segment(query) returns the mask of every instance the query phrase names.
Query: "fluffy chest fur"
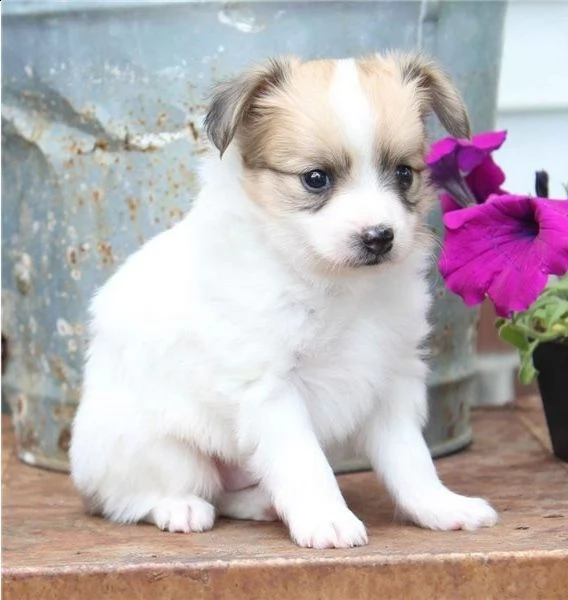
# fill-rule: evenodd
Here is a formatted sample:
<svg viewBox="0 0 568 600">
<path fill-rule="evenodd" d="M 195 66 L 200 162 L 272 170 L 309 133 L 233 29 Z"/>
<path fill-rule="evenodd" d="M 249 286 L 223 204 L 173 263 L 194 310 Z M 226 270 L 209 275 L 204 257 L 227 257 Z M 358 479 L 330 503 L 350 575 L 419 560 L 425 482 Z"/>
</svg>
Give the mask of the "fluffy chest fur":
<svg viewBox="0 0 568 600">
<path fill-rule="evenodd" d="M 195 207 L 182 223 L 154 239 L 130 259 L 95 299 L 94 345 L 108 346 L 108 352 L 97 352 L 101 356 L 121 356 L 121 362 L 110 365 L 145 401 L 138 406 L 146 422 L 162 421 L 165 428 L 173 427 L 180 437 L 199 441 L 207 452 L 228 456 L 238 453 L 235 431 L 242 405 L 257 386 L 271 386 L 266 382 L 286 380 L 300 392 L 322 444 L 344 440 L 362 423 L 376 402 L 388 402 L 388 385 L 401 355 L 414 356 L 419 340 L 425 335 L 428 300 L 424 278 L 425 252 L 410 254 L 405 262 L 333 281 L 323 277 L 306 277 L 283 258 L 280 252 L 267 244 L 265 230 L 259 227 L 257 215 L 247 207 L 246 198 L 234 194 L 224 202 L 223 176 L 206 183 Z M 203 429 L 205 420 L 209 434 L 204 440 L 197 430 Z M 226 235 L 211 237 L 214 230 L 225 231 Z M 140 388 L 140 369 L 147 373 Z M 170 395 L 163 391 L 164 381 L 170 386 Z M 119 352 L 127 339 L 129 351 Z"/>
</svg>

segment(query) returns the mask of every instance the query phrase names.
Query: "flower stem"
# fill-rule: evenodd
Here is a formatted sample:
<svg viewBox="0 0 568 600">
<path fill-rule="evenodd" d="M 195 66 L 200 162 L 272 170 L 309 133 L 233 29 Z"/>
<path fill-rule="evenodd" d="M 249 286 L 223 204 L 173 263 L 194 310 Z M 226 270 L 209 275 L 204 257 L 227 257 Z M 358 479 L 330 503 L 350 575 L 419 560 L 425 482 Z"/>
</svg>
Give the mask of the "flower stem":
<svg viewBox="0 0 568 600">
<path fill-rule="evenodd" d="M 541 170 L 536 172 L 535 177 L 535 191 L 537 197 L 545 198 L 549 198 L 549 178 L 548 174 L 545 170 Z"/>
<path fill-rule="evenodd" d="M 469 206 L 473 206 L 477 204 L 476 198 L 471 191 L 463 177 L 447 180 L 443 187 L 458 204 L 464 208 Z"/>
</svg>

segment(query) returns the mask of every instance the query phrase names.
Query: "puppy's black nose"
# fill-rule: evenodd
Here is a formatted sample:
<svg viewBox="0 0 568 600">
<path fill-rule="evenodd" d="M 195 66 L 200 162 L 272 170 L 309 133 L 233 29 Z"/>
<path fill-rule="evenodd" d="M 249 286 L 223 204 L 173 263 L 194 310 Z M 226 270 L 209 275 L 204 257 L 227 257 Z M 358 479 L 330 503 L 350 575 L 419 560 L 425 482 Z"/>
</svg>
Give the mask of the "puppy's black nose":
<svg viewBox="0 0 568 600">
<path fill-rule="evenodd" d="M 373 226 L 364 229 L 361 233 L 361 240 L 366 248 L 377 256 L 385 254 L 392 249 L 394 237 L 394 233 L 392 228 L 383 226 Z"/>
</svg>

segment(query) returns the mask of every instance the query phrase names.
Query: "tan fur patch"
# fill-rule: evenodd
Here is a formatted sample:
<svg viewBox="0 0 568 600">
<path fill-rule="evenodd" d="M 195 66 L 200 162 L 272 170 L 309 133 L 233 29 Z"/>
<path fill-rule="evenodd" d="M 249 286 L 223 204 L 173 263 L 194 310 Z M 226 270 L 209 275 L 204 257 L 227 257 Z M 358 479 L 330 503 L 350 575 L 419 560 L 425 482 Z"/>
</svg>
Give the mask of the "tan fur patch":
<svg viewBox="0 0 568 600">
<path fill-rule="evenodd" d="M 335 66 L 333 61 L 314 61 L 301 64 L 295 60 L 291 65 L 289 80 L 285 86 L 259 98 L 252 107 L 252 114 L 259 117 L 251 119 L 251 126 L 240 132 L 241 149 L 247 165 L 253 166 L 265 163 L 268 157 L 274 162 L 271 166 L 283 171 L 298 173 L 312 168 L 330 166 L 344 168 L 346 160 L 344 142 L 337 130 L 328 97 L 329 89 Z M 377 131 L 376 139 L 387 155 L 402 159 L 412 160 L 412 167 L 420 171 L 424 166 L 423 160 L 425 137 L 420 109 L 420 95 L 415 84 L 403 84 L 400 73 L 393 58 L 366 57 L 357 62 L 362 87 L 368 96 L 376 116 Z"/>
<path fill-rule="evenodd" d="M 424 170 L 425 131 L 421 113 L 420 97 L 415 85 L 403 84 L 400 73 L 394 58 L 373 56 L 357 60 L 361 84 L 369 99 L 375 113 L 377 154 L 382 166 L 394 167 L 398 164 L 407 164 L 417 171 Z"/>
<path fill-rule="evenodd" d="M 243 129 L 240 138 L 242 154 L 247 164 L 253 166 L 264 161 L 269 157 L 272 162 L 270 166 L 283 171 L 298 173 L 309 169 L 336 162 L 338 158 L 333 151 L 334 147 L 341 154 L 341 140 L 336 136 L 327 95 L 334 68 L 333 61 L 314 61 L 302 64 L 295 62 L 291 66 L 289 79 L 284 87 L 258 99 L 254 104 L 253 111 L 258 117 L 251 120 L 251 127 Z"/>
<path fill-rule="evenodd" d="M 333 176 L 335 193 L 350 176 L 357 149 L 352 149 L 336 124 L 336 119 L 328 96 L 336 65 L 335 61 L 321 60 L 302 63 L 296 59 L 284 60 L 286 76 L 280 83 L 254 98 L 237 132 L 237 136 L 245 167 L 245 185 L 252 198 L 264 204 L 278 201 L 283 205 L 272 209 L 316 209 L 323 197 L 316 197 L 305 190 L 298 176 L 313 169 L 323 169 Z M 409 202 L 416 205 L 422 196 L 432 197 L 424 174 L 426 145 L 425 115 L 431 108 L 434 94 L 441 94 L 452 104 L 461 101 L 441 72 L 418 57 L 403 55 L 373 55 L 356 60 L 360 84 L 374 113 L 376 166 L 378 171 L 388 171 L 393 177 L 398 164 L 408 165 L 415 171 L 415 182 L 408 193 Z M 455 127 L 467 127 L 467 114 L 464 122 L 458 114 Z M 433 91 L 424 87 L 424 81 L 433 82 L 439 89 Z"/>
<path fill-rule="evenodd" d="M 239 140 L 243 159 L 249 175 L 245 177 L 245 185 L 252 198 L 262 201 L 276 196 L 283 198 L 287 209 L 315 209 L 324 198 L 307 192 L 299 181 L 299 175 L 318 168 L 325 170 L 333 175 L 336 186 L 349 175 L 351 160 L 341 136 L 337 130 L 328 97 L 329 89 L 335 66 L 333 61 L 321 60 L 304 63 L 294 62 L 290 64 L 289 78 L 285 86 L 260 98 L 254 103 L 250 123 L 241 129 Z M 270 194 L 259 193 L 259 189 L 267 186 Z"/>
</svg>

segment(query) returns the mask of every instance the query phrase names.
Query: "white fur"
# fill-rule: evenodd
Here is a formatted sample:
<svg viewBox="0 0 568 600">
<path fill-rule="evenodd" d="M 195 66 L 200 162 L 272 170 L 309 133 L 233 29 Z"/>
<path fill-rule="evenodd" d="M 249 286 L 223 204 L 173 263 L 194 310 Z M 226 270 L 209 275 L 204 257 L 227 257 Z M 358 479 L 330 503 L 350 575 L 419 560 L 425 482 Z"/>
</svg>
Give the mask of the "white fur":
<svg viewBox="0 0 568 600">
<path fill-rule="evenodd" d="M 352 58 L 338 61 L 329 92 L 329 100 L 334 112 L 335 121 L 340 129 L 353 157 L 357 174 L 344 189 L 341 194 L 336 194 L 333 201 L 313 215 L 300 214 L 299 219 L 305 238 L 301 242 L 301 247 L 309 247 L 318 255 L 323 256 L 332 263 L 341 263 L 352 258 L 353 249 L 350 240 L 352 235 L 367 226 L 380 225 L 392 228 L 397 240 L 393 254 L 399 257 L 408 254 L 413 242 L 413 234 L 416 224 L 416 216 L 407 212 L 394 192 L 381 182 L 377 173 L 376 156 L 373 137 L 376 129 L 375 123 L 377 116 L 359 85 L 356 64 Z"/>
<path fill-rule="evenodd" d="M 92 339 L 85 371 L 83 396 L 74 425 L 71 453 L 72 477 L 91 508 L 118 522 L 150 521 L 166 531 L 201 531 L 213 527 L 214 511 L 239 518 L 271 519 L 276 514 L 287 523 L 292 538 L 300 545 L 320 548 L 362 545 L 368 541 L 364 526 L 347 507 L 323 451 L 353 439 L 368 456 L 404 515 L 424 527 L 439 529 L 472 528 L 495 523 L 496 514 L 483 500 L 466 498 L 450 492 L 440 483 L 420 431 L 426 419 L 426 369 L 417 350 L 428 330 L 426 318 L 429 302 L 425 273 L 428 257 L 425 250 L 412 248 L 413 217 L 381 186 L 372 169 L 367 133 L 372 113 L 354 76 L 354 66 L 347 62 L 338 67 L 331 91 L 338 119 L 360 155 L 361 170 L 348 192 L 317 213 L 282 219 L 271 218 L 248 199 L 239 183 L 241 170 L 238 148 L 232 143 L 221 161 L 213 154 L 204 162 L 202 190 L 191 212 L 181 223 L 153 239 L 131 257 L 96 295 L 92 304 Z M 396 230 L 395 260 L 376 267 L 354 269 L 350 275 L 316 267 L 316 258 L 335 266 L 347 258 L 347 234 L 362 226 L 388 222 Z M 351 107 L 358 106 L 359 118 L 354 120 Z M 379 193 L 382 202 L 369 201 Z"/>
</svg>

